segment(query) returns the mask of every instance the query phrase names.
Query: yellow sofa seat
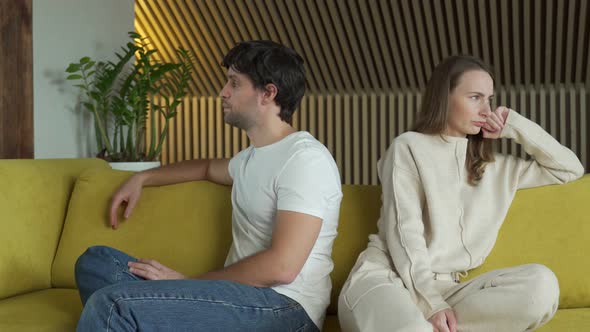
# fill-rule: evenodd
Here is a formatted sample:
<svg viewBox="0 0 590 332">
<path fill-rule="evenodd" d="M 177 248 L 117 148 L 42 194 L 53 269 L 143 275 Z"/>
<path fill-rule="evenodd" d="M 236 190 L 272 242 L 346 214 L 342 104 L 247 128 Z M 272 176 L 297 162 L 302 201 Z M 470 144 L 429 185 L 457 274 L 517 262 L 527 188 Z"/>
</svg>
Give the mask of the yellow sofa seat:
<svg viewBox="0 0 590 332">
<path fill-rule="evenodd" d="M 8 232 L 0 232 L 0 240 L 7 244 L 0 253 L 0 331 L 73 331 L 81 310 L 81 305 L 75 288 L 73 267 L 76 259 L 89 245 L 111 245 L 136 256 L 155 258 L 184 273 L 190 275 L 221 267 L 231 241 L 231 215 L 230 188 L 203 182 L 196 182 L 156 188 L 146 188 L 134 214 L 115 231 L 108 226 L 107 209 L 112 193 L 131 173 L 111 170 L 103 160 L 0 160 L 0 183 L 9 183 L 0 192 L 0 218 Z M 534 262 L 547 265 L 555 271 L 561 284 L 561 305 L 555 319 L 539 331 L 590 331 L 590 280 L 587 276 L 590 266 L 584 254 L 590 250 L 590 203 L 590 174 L 568 185 L 523 190 L 518 192 L 494 250 L 481 269 L 469 272 L 471 277 L 490 269 Z M 379 216 L 381 190 L 379 186 L 345 186 L 338 236 L 333 249 L 334 263 L 332 301 L 323 331 L 339 331 L 336 303 L 338 293 L 358 255 L 366 247 L 368 235 L 376 231 L 376 223 Z"/>
<path fill-rule="evenodd" d="M 77 321 L 81 312 L 82 308 L 77 289 L 52 288 L 37 291 L 8 298 L 0 301 L 0 331 L 54 332 L 59 331 L 75 331 Z"/>
</svg>

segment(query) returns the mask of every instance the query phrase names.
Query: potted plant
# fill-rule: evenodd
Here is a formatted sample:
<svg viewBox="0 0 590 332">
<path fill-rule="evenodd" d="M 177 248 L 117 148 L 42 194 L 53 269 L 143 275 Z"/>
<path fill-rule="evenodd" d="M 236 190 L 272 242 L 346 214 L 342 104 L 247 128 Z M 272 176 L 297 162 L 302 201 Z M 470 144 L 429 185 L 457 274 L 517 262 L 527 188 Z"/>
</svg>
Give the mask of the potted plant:
<svg viewBox="0 0 590 332">
<path fill-rule="evenodd" d="M 114 168 L 120 168 L 118 163 L 139 162 L 154 162 L 158 165 L 162 147 L 167 134 L 169 121 L 176 116 L 178 107 L 186 94 L 193 66 L 193 56 L 183 48 L 176 49 L 178 63 L 167 63 L 156 61 L 153 57 L 158 49 L 148 49 L 149 42 L 147 37 L 143 37 L 135 32 L 129 32 L 130 41 L 122 49 L 122 53 L 115 53 L 118 60 L 114 62 L 95 61 L 85 56 L 75 63 L 70 63 L 66 70 L 68 80 L 75 81 L 82 94 L 82 108 L 92 113 L 95 128 L 98 157 L 109 161 Z M 156 132 L 155 120 L 160 116 L 164 117 L 164 124 L 161 132 Z M 150 142 L 146 143 L 146 120 L 151 120 Z"/>
</svg>

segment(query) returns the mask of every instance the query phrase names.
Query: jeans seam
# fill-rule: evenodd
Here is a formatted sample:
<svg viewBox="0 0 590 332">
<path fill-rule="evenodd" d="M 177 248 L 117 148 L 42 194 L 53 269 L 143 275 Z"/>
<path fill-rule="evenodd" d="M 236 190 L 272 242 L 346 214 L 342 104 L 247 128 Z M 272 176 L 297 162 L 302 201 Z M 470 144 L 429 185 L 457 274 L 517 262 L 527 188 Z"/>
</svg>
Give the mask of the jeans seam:
<svg viewBox="0 0 590 332">
<path fill-rule="evenodd" d="M 302 326 L 295 330 L 297 331 L 294 332 L 301 332 L 306 331 L 308 326 L 307 323 L 304 323 Z"/>
<path fill-rule="evenodd" d="M 289 305 L 276 308 L 271 309 L 276 313 L 279 314 L 285 311 L 289 311 L 294 309 L 298 309 L 302 307 L 301 306 L 299 303 L 295 302 L 296 303 L 289 304 Z"/>
<path fill-rule="evenodd" d="M 128 301 L 130 302 L 150 300 L 178 301 L 197 302 L 205 302 L 207 303 L 223 305 L 235 308 L 256 310 L 267 311 L 278 313 L 282 311 L 287 310 L 300 306 L 299 304 L 290 305 L 285 307 L 276 308 L 270 307 L 247 306 L 241 305 L 237 305 L 230 302 L 196 298 L 192 298 L 172 297 L 168 296 L 164 297 L 158 296 L 157 297 L 151 296 L 143 296 L 141 297 L 120 297 L 114 300 L 112 306 L 116 305 L 120 302 L 124 302 Z M 112 307 L 111 310 L 112 313 Z"/>
<path fill-rule="evenodd" d="M 279 309 L 262 307 L 244 306 L 235 305 L 228 302 L 222 301 L 217 301 L 202 299 L 198 299 L 171 297 L 135 297 L 131 298 L 119 297 L 112 302 L 109 309 L 109 315 L 107 321 L 106 332 L 111 331 L 110 326 L 111 320 L 115 306 L 122 302 L 130 301 L 130 302 L 156 299 L 157 300 L 191 301 L 194 302 L 204 302 L 229 306 L 234 308 L 255 310 L 268 311 L 274 314 L 280 312 L 282 308 Z M 296 332 L 306 331 L 308 327 L 308 324 L 304 322 L 303 325 L 296 329 Z M 297 307 L 301 307 L 301 305 L 296 302 L 292 305 L 290 305 L 285 309 L 289 309 Z"/>
<path fill-rule="evenodd" d="M 126 274 L 136 279 L 137 279 L 137 276 L 129 272 L 128 269 L 125 268 L 123 263 L 115 257 L 111 255 L 113 262 L 118 268 L 118 269 L 115 276 L 116 280 L 119 281 L 121 280 L 121 276 L 122 274 Z"/>
<path fill-rule="evenodd" d="M 115 306 L 120 298 L 118 299 L 117 299 L 110 305 L 109 314 L 107 321 L 106 332 L 109 332 L 110 328 L 110 324 L 112 316 L 113 310 Z"/>
</svg>

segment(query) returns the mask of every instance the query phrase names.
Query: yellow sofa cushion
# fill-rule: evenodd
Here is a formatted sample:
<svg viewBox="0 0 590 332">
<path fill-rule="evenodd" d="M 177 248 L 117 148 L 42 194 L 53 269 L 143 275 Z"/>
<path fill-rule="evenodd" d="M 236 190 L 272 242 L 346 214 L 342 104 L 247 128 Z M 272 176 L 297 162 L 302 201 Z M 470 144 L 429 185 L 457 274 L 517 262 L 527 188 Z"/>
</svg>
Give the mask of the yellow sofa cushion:
<svg viewBox="0 0 590 332">
<path fill-rule="evenodd" d="M 581 308 L 577 309 L 562 309 L 558 310 L 554 318 L 545 325 L 538 329 L 537 332 L 575 332 L 590 331 L 590 308 Z"/>
<path fill-rule="evenodd" d="M 67 159 L 65 160 L 1 160 L 0 165 L 0 219 L 2 223 L 0 234 L 0 243 L 2 247 L 0 251 L 0 298 L 46 288 L 51 286 L 50 272 L 51 266 L 58 243 L 68 202 L 76 177 L 85 169 L 94 167 L 105 168 L 109 165 L 101 159 Z"/>
<path fill-rule="evenodd" d="M 557 275 L 560 286 L 560 308 L 571 308 L 590 307 L 590 261 L 587 255 L 590 251 L 590 175 L 585 175 L 582 179 L 563 185 L 548 186 L 518 191 L 499 234 L 496 244 L 483 266 L 471 272 L 469 278 L 494 269 L 529 263 L 540 263 L 549 267 Z"/>
<path fill-rule="evenodd" d="M 359 254 L 367 247 L 368 239 L 368 235 L 377 232 L 377 222 L 380 215 L 381 199 L 381 187 L 377 186 L 359 185 L 342 185 L 343 197 L 341 205 L 340 216 L 338 228 L 338 235 L 334 243 L 332 255 L 334 262 L 334 269 L 331 275 L 333 287 L 330 306 L 327 311 L 330 314 L 337 314 L 337 309 L 338 295 L 352 268 Z"/>
<path fill-rule="evenodd" d="M 82 307 L 77 290 L 73 289 L 54 289 L 56 288 L 38 291 L 6 299 L 0 301 L 0 331 L 39 332 L 74 331 L 82 309 Z"/>
<path fill-rule="evenodd" d="M 575 332 L 590 331 L 590 308 L 584 308 L 582 309 L 563 309 L 559 310 L 551 321 L 537 330 L 537 332 Z M 325 332 L 337 332 L 341 331 L 337 315 L 330 315 L 326 317 L 322 331 Z"/>
<path fill-rule="evenodd" d="M 55 287 L 75 287 L 74 272 L 75 260 L 91 245 L 107 245 L 117 248 L 137 257 L 152 258 L 187 275 L 196 275 L 212 269 L 222 267 L 231 242 L 231 205 L 230 196 L 231 188 L 201 181 L 161 187 L 150 187 L 143 190 L 141 198 L 130 218 L 122 222 L 117 230 L 110 229 L 108 218 L 109 204 L 112 194 L 132 173 L 107 169 L 92 169 L 82 174 L 77 180 L 70 202 L 61 240 L 57 252 L 52 271 L 52 280 Z"/>
</svg>

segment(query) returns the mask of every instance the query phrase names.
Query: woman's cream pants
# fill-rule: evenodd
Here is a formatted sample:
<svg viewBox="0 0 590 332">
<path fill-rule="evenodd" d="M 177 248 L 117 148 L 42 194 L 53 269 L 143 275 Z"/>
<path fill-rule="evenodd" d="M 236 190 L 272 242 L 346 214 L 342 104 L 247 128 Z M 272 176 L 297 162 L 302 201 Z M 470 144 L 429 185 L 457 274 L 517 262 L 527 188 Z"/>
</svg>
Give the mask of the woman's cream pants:
<svg viewBox="0 0 590 332">
<path fill-rule="evenodd" d="M 445 280 L 438 278 L 436 282 L 443 297 L 453 310 L 458 321 L 457 330 L 461 332 L 513 332 L 532 331 L 550 320 L 557 310 L 559 298 L 559 288 L 557 279 L 553 272 L 542 265 L 532 264 L 491 271 L 466 282 L 456 283 L 450 277 Z M 395 272 L 365 259 L 362 263 L 355 266 L 339 297 L 338 312 L 341 327 L 343 331 L 369 331 L 432 332 L 433 328 L 412 300 L 402 281 Z M 370 247 L 367 251 L 376 250 Z"/>
</svg>

